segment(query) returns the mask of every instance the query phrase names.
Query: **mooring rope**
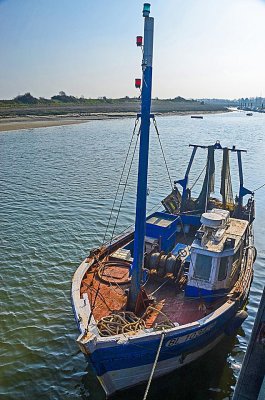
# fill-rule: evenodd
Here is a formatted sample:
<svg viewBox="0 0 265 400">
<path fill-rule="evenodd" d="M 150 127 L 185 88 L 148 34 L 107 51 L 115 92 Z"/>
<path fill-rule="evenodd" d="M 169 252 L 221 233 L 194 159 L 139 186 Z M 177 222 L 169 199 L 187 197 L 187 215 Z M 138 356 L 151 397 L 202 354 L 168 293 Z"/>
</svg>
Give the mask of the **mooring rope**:
<svg viewBox="0 0 265 400">
<path fill-rule="evenodd" d="M 148 382 L 143 399 L 144 400 L 146 400 L 149 390 L 151 383 L 155 370 L 158 360 L 159 356 L 162 346 L 165 335 L 165 334 L 166 333 L 162 332 L 160 341 L 158 349 L 156 355 L 155 359 L 151 372 Z"/>
</svg>

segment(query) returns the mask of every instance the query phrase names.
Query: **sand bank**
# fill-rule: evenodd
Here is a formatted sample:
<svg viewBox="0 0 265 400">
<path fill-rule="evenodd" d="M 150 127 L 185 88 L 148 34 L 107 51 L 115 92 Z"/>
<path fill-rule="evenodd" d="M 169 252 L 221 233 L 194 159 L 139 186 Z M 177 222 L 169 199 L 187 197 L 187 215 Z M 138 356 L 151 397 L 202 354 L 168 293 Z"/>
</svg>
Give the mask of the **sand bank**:
<svg viewBox="0 0 265 400">
<path fill-rule="evenodd" d="M 118 119 L 119 118 L 133 118 L 137 115 L 133 112 L 118 112 L 116 113 L 92 113 L 89 115 L 83 115 L 73 114 L 58 116 L 26 116 L 4 117 L 0 118 L 0 132 L 16 130 L 37 128 L 68 125 L 77 124 L 88 122 L 94 120 Z M 189 115 L 198 113 L 199 114 L 206 114 L 219 113 L 224 111 L 202 111 L 198 112 L 194 111 L 175 111 L 177 112 L 160 113 L 156 113 L 157 116 L 174 115 Z"/>
</svg>

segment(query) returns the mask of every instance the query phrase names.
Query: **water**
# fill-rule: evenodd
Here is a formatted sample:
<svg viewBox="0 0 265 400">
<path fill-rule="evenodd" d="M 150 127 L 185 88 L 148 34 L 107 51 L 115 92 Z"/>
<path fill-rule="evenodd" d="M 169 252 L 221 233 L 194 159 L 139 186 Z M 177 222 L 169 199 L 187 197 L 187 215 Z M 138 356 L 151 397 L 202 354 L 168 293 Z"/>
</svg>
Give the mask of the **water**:
<svg viewBox="0 0 265 400">
<path fill-rule="evenodd" d="M 82 399 L 99 400 L 104 398 L 103 392 L 76 345 L 77 331 L 70 304 L 70 288 L 72 274 L 90 249 L 101 243 L 134 123 L 132 119 L 106 121 L 95 121 L 79 125 L 15 131 L 0 134 L 1 194 L 0 200 L 1 222 L 1 276 L 0 297 L 1 306 L 0 387 L 0 397 L 4 399 Z M 264 228 L 265 189 L 256 192 L 256 208 L 255 237 L 258 254 L 248 307 L 249 316 L 236 338 L 226 339 L 213 351 L 196 363 L 152 383 L 148 398 L 215 400 L 227 399 L 231 397 L 250 335 L 265 279 L 264 261 L 265 257 Z M 172 179 L 182 179 L 191 149 L 186 146 L 190 143 L 212 144 L 218 139 L 225 145 L 250 149 L 243 157 L 246 188 L 254 189 L 265 182 L 264 165 L 264 137 L 265 115 L 255 114 L 251 118 L 240 112 L 216 115 L 208 115 L 202 120 L 173 116 L 157 118 L 163 145 Z M 148 209 L 154 208 L 171 189 L 157 139 L 152 131 L 150 162 Z M 122 208 L 117 231 L 121 230 L 133 223 L 137 159 L 135 160 L 124 201 L 126 207 Z M 142 399 L 144 390 L 144 385 L 116 396 L 116 399 Z M 198 163 L 192 169 L 191 182 L 195 181 L 205 162 L 205 152 L 201 150 Z"/>
</svg>

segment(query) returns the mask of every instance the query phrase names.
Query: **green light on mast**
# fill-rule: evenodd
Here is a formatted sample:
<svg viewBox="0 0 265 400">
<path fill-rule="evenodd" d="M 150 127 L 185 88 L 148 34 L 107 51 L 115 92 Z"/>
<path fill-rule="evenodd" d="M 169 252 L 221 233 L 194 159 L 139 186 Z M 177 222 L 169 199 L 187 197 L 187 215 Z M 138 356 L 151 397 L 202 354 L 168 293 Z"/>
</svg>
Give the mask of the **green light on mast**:
<svg viewBox="0 0 265 400">
<path fill-rule="evenodd" d="M 150 13 L 150 7 L 151 7 L 150 3 L 144 3 L 143 10 L 143 17 L 148 17 Z"/>
</svg>

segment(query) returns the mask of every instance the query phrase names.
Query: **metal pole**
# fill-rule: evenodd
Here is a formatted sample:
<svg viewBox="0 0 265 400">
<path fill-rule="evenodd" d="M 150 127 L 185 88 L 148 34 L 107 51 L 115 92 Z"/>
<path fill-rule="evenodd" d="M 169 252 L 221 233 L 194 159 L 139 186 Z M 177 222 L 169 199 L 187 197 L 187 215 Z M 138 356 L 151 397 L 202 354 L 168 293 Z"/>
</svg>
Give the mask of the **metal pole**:
<svg viewBox="0 0 265 400">
<path fill-rule="evenodd" d="M 146 207 L 147 185 L 148 162 L 149 142 L 150 121 L 151 101 L 152 77 L 153 42 L 154 18 L 149 17 L 150 4 L 144 4 L 143 15 L 145 19 L 144 28 L 144 37 L 143 60 L 142 69 L 143 67 L 141 106 L 141 121 L 140 144 L 139 153 L 138 176 L 136 210 L 134 245 L 134 258 L 131 273 L 132 278 L 131 283 L 131 288 L 129 294 L 129 301 L 128 305 L 130 309 L 134 310 L 136 305 L 137 298 L 140 292 L 141 288 L 142 270 L 143 264 L 146 221 Z"/>
</svg>

